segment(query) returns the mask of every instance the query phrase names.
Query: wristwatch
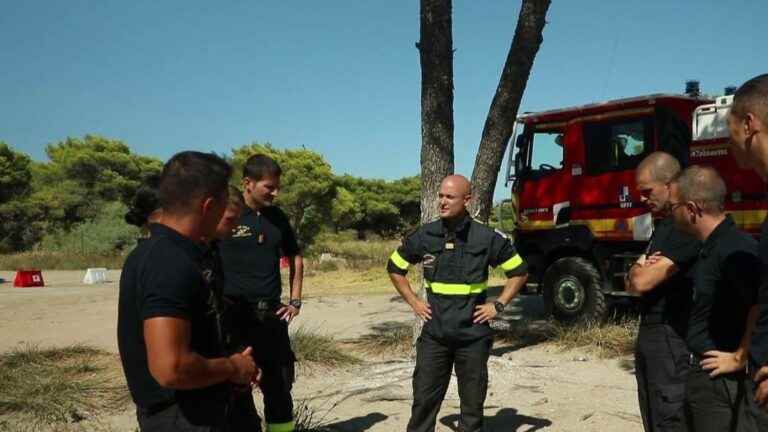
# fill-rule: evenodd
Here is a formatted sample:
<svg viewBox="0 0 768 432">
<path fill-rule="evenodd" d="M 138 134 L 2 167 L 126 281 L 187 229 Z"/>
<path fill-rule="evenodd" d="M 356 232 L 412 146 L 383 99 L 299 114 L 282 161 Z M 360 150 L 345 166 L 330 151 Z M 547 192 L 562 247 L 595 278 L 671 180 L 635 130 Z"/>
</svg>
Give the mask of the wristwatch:
<svg viewBox="0 0 768 432">
<path fill-rule="evenodd" d="M 289 305 L 297 309 L 301 309 L 302 303 L 302 301 L 298 299 L 293 299 L 289 301 Z"/>
<path fill-rule="evenodd" d="M 506 305 L 498 301 L 495 301 L 493 304 L 495 308 L 497 313 L 503 313 L 504 309 L 505 309 Z"/>
</svg>

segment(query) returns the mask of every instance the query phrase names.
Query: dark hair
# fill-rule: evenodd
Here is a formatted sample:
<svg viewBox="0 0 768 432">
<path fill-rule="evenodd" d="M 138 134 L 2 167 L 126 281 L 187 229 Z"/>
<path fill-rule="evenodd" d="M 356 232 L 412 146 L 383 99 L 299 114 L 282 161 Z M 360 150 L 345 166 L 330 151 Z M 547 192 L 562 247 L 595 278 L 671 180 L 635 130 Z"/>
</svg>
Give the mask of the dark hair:
<svg viewBox="0 0 768 432">
<path fill-rule="evenodd" d="M 768 73 L 754 77 L 746 82 L 735 92 L 733 103 L 731 109 L 731 113 L 742 119 L 750 112 L 757 116 L 761 122 L 768 124 Z"/>
<path fill-rule="evenodd" d="M 128 211 L 124 217 L 127 223 L 138 227 L 142 227 L 146 224 L 149 217 L 154 211 L 160 208 L 159 191 L 160 173 L 147 176 L 136 191 Z"/>
<path fill-rule="evenodd" d="M 203 199 L 210 197 L 223 197 L 227 192 L 228 184 L 231 174 L 231 166 L 220 157 L 212 153 L 205 153 L 193 151 L 185 151 L 176 154 L 164 165 L 160 180 L 159 191 L 160 202 L 164 211 L 172 212 L 186 209 Z"/>
<path fill-rule="evenodd" d="M 272 176 L 279 177 L 282 173 L 281 167 L 279 165 L 275 160 L 268 156 L 261 154 L 255 154 L 247 159 L 243 167 L 243 178 L 247 177 L 253 180 L 258 181 L 267 176 Z"/>
</svg>

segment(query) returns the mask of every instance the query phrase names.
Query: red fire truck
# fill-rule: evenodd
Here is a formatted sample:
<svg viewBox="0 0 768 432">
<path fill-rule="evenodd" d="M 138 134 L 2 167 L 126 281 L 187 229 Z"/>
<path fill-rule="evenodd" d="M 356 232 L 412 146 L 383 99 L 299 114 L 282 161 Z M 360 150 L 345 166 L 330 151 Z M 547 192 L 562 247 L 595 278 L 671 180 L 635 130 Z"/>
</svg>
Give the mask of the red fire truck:
<svg viewBox="0 0 768 432">
<path fill-rule="evenodd" d="M 697 97 L 696 92 L 692 95 L 658 94 L 522 115 L 517 120 L 507 178 L 511 182 L 516 220 L 514 231 L 516 246 L 529 264 L 530 273 L 528 289 L 542 294 L 547 311 L 560 321 L 604 318 L 612 301 L 632 296 L 624 290 L 623 279 L 626 271 L 643 250 L 653 230 L 653 218 L 641 201 L 635 185 L 635 168 L 644 157 L 655 150 L 663 150 L 677 157 L 683 165 L 702 164 L 714 166 L 725 179 L 728 187 L 726 208 L 742 229 L 757 234 L 768 209 L 763 182 L 752 171 L 740 170 L 729 154 L 726 119 L 733 96 L 718 97 L 714 100 Z M 561 162 L 551 163 L 553 156 Z"/>
</svg>

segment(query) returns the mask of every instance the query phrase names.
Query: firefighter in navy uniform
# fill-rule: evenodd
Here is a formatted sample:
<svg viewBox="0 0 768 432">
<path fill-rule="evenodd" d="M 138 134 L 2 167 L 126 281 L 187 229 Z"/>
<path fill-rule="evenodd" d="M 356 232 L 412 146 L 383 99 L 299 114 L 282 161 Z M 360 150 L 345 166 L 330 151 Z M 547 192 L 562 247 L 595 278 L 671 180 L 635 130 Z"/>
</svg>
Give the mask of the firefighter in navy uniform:
<svg viewBox="0 0 768 432">
<path fill-rule="evenodd" d="M 225 280 L 219 244 L 223 240 L 230 237 L 245 207 L 245 203 L 241 192 L 233 186 L 229 186 L 229 195 L 227 207 L 216 229 L 215 238 L 209 241 L 205 241 L 206 247 L 202 259 L 201 266 L 203 277 L 210 289 L 210 294 L 208 302 L 212 314 L 216 314 L 216 327 L 221 345 L 221 350 L 229 354 L 242 351 L 247 345 L 248 341 L 236 328 L 233 314 L 234 310 L 230 301 L 224 297 Z M 227 409 L 227 423 L 228 431 L 233 432 L 241 431 L 256 432 L 261 432 L 261 420 L 255 407 L 251 385 L 230 385 L 229 403 Z M 257 363 L 257 373 L 252 381 L 252 385 L 259 385 L 261 373 Z"/>
<path fill-rule="evenodd" d="M 680 163 L 672 155 L 662 152 L 654 152 L 647 156 L 636 168 L 636 181 L 641 200 L 654 215 L 662 217 L 657 222 L 645 253 L 632 266 L 627 273 L 626 290 L 640 295 L 640 324 L 635 347 L 636 376 L 640 410 L 645 432 L 688 431 L 684 410 L 685 383 L 690 369 L 688 361 L 690 355 L 685 342 L 686 329 L 692 301 L 692 268 L 698 256 L 701 244 L 696 238 L 676 228 L 671 215 L 671 184 L 681 171 Z"/>
<path fill-rule="evenodd" d="M 450 381 L 451 371 L 455 367 L 461 404 L 460 429 L 464 432 L 483 431 L 483 409 L 488 383 L 487 363 L 492 343 L 492 331 L 488 322 L 504 309 L 509 302 L 519 291 L 527 279 L 526 265 L 506 236 L 470 218 L 465 208 L 470 199 L 470 182 L 462 176 L 452 175 L 442 181 L 438 195 L 440 219 L 421 227 L 407 237 L 399 248 L 391 255 L 387 268 L 394 286 L 416 314 L 426 321 L 417 343 L 417 358 L 413 378 L 414 399 L 411 418 L 407 428 L 407 432 L 426 432 L 435 430 L 436 418 Z M 501 266 L 508 278 L 502 293 L 494 303 L 487 302 L 486 290 L 489 266 Z M 428 302 L 423 302 L 413 292 L 405 275 L 410 264 L 423 263 L 424 278 L 427 288 Z"/>
<path fill-rule="evenodd" d="M 249 158 L 243 166 L 244 199 L 246 206 L 231 237 L 219 243 L 225 278 L 224 296 L 232 302 L 234 325 L 238 333 L 237 337 L 253 348 L 254 361 L 262 370 L 260 388 L 264 398 L 264 414 L 267 432 L 294 432 L 293 404 L 291 392 L 295 376 L 295 357 L 290 344 L 288 325 L 300 312 L 303 265 L 300 249 L 287 217 L 273 202 L 279 192 L 281 170 L 277 162 L 266 156 L 257 154 Z M 282 289 L 280 267 L 280 256 L 287 257 L 289 262 L 290 294 L 288 304 L 281 303 Z"/>
</svg>

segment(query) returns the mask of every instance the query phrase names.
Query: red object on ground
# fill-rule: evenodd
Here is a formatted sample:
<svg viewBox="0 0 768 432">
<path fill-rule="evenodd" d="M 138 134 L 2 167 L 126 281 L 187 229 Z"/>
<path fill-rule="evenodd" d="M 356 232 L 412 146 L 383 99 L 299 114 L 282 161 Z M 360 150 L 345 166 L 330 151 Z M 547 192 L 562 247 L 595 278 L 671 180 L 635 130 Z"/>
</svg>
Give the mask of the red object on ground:
<svg viewBox="0 0 768 432">
<path fill-rule="evenodd" d="M 14 287 L 44 287 L 44 282 L 41 271 L 34 269 L 28 270 L 18 270 L 15 276 L 14 281 Z"/>
<path fill-rule="evenodd" d="M 288 257 L 283 256 L 280 260 L 280 268 L 288 268 L 289 266 L 289 264 Z"/>
</svg>

